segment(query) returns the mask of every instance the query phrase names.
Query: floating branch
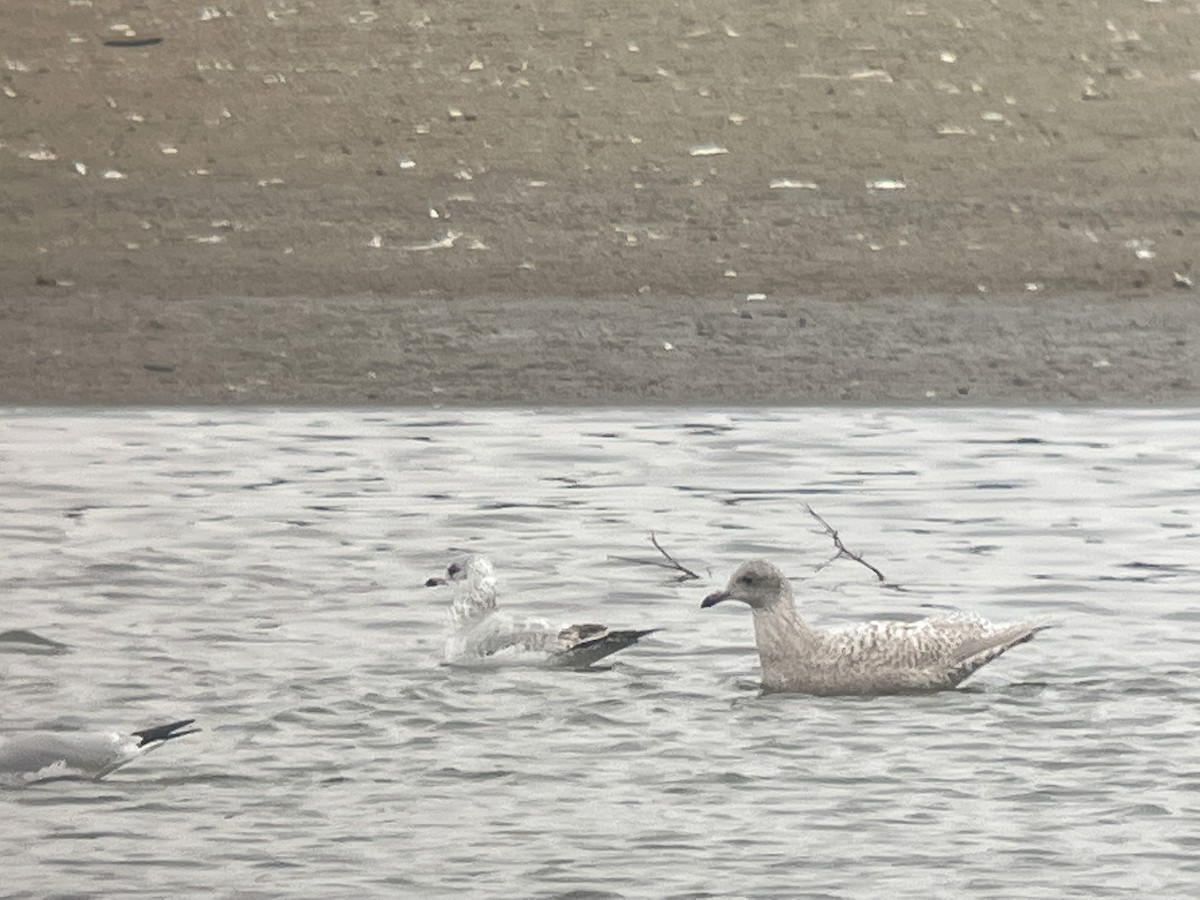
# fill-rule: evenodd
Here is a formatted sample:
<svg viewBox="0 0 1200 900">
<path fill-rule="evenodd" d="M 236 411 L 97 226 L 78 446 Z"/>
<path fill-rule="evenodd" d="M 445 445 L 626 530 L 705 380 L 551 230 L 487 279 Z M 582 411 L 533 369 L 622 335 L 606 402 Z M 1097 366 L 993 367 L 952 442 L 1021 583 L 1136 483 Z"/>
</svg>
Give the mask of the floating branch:
<svg viewBox="0 0 1200 900">
<path fill-rule="evenodd" d="M 650 537 L 652 544 L 662 555 L 669 564 L 671 568 L 678 570 L 681 574 L 681 579 L 699 579 L 701 576 L 681 564 L 658 543 L 655 533 L 651 532 Z"/>
<path fill-rule="evenodd" d="M 882 572 L 874 566 L 863 559 L 861 555 L 846 548 L 841 539 L 837 530 L 832 527 L 829 523 L 806 503 L 803 508 L 823 527 L 823 532 L 831 538 L 837 551 L 834 556 L 817 568 L 821 569 L 840 558 L 847 558 L 857 562 L 872 571 L 881 582 L 886 580 Z"/>
<path fill-rule="evenodd" d="M 655 535 L 652 531 L 650 537 L 651 542 L 662 556 L 664 560 L 626 557 L 611 555 L 607 559 L 626 562 L 638 565 L 648 565 L 681 573 L 675 578 L 679 582 L 701 578 L 701 576 L 684 566 L 659 544 Z"/>
</svg>

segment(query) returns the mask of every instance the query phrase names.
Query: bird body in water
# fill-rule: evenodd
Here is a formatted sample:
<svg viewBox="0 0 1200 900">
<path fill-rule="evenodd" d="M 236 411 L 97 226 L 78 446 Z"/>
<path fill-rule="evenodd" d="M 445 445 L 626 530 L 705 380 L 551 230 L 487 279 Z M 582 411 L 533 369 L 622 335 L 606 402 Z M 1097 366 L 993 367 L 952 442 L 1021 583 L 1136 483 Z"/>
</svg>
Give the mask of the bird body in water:
<svg viewBox="0 0 1200 900">
<path fill-rule="evenodd" d="M 976 616 L 957 614 L 940 615 L 915 621 L 873 621 L 842 628 L 824 630 L 810 627 L 798 615 L 791 585 L 780 570 L 768 562 L 760 560 L 745 563 L 736 570 L 725 589 L 706 596 L 701 608 L 708 608 L 731 599 L 750 605 L 762 671 L 762 684 L 766 690 L 824 695 L 861 695 L 936 691 L 954 688 L 973 673 L 1014 646 L 1026 642 L 1048 625 L 1027 623 L 995 624 Z"/>
</svg>

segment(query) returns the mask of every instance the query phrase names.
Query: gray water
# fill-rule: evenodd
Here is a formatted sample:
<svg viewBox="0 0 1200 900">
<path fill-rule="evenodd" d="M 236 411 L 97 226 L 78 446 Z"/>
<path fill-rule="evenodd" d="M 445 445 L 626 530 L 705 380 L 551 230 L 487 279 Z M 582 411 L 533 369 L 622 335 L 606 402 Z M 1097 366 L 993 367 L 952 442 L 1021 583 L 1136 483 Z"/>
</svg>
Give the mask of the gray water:
<svg viewBox="0 0 1200 900">
<path fill-rule="evenodd" d="M 3 896 L 98 895 L 132 890 L 153 895 L 510 897 L 1191 896 L 1200 880 L 1200 686 L 1197 675 L 1200 574 L 1200 412 L 871 410 L 362 411 L 165 410 L 82 413 L 9 412 L 0 421 L 0 628 L 26 628 L 71 646 L 69 654 L 0 654 L 0 728 L 123 728 L 194 716 L 205 729 L 98 782 L 58 781 L 2 791 Z M 959 691 L 920 697 L 849 699 L 760 695 L 749 613 L 742 607 L 698 608 L 740 561 L 761 555 L 789 572 L 806 617 L 824 624 L 953 605 L 999 620 L 1036 617 L 1058 625 L 987 667 Z M 664 629 L 596 673 L 441 668 L 445 594 L 420 586 L 456 549 L 489 552 L 501 574 L 501 600 L 513 614 Z M 609 555 L 653 556 L 649 532 L 704 578 L 677 584 L 665 571 L 609 560 Z M 833 547 L 802 509 L 807 501 L 889 580 L 846 560 L 821 568 Z"/>
</svg>

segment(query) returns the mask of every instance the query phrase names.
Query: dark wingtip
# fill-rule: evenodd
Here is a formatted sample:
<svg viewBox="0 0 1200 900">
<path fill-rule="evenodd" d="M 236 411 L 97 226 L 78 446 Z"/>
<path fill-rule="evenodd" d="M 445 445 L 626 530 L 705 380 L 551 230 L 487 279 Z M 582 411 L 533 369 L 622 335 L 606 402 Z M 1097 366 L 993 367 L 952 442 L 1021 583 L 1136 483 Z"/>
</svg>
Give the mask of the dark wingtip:
<svg viewBox="0 0 1200 900">
<path fill-rule="evenodd" d="M 198 732 L 201 728 L 186 728 L 197 720 L 193 719 L 186 719 L 159 726 L 133 732 L 132 735 L 139 738 L 139 747 L 143 747 L 151 743 L 162 742 Z"/>
<path fill-rule="evenodd" d="M 594 636 L 585 635 L 581 636 L 580 645 L 588 644 L 617 643 L 622 647 L 631 645 L 646 636 L 664 630 L 660 628 L 640 629 L 619 629 L 611 630 L 601 626 L 583 626 L 603 629 L 600 633 Z"/>
<path fill-rule="evenodd" d="M 665 630 L 661 628 L 649 628 L 651 629 L 637 630 L 631 630 L 629 633 L 635 641 L 652 634 Z"/>
</svg>

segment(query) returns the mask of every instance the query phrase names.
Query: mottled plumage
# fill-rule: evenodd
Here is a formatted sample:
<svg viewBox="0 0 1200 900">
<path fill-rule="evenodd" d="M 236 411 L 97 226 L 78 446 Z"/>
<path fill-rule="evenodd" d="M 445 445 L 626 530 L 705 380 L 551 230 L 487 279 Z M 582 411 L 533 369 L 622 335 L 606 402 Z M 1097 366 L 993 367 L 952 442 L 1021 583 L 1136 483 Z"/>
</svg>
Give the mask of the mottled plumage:
<svg viewBox="0 0 1200 900">
<path fill-rule="evenodd" d="M 174 739 L 198 732 L 200 728 L 186 728 L 196 720 L 187 719 L 130 733 L 110 732 L 23 732 L 0 740 L 0 781 L 27 781 L 50 777 L 67 777 L 99 779 L 118 768 Z"/>
<path fill-rule="evenodd" d="M 799 619 L 790 583 L 777 568 L 764 560 L 744 563 L 732 576 L 726 589 L 704 598 L 702 609 L 727 600 L 739 600 L 751 606 L 765 689 L 822 695 L 875 694 L 934 691 L 953 688 L 985 664 L 1049 626 L 1024 623 L 996 625 L 976 616 L 953 614 L 932 617 L 913 622 L 874 621 L 848 627 L 825 630 L 814 629 Z"/>
<path fill-rule="evenodd" d="M 476 553 L 448 566 L 446 578 L 430 578 L 426 586 L 450 584 L 454 591 L 449 613 L 450 633 L 446 643 L 444 658 L 447 663 L 465 665 L 505 661 L 572 668 L 586 668 L 602 658 L 636 643 L 640 638 L 657 630 L 611 630 L 599 624 L 580 624 L 557 628 L 541 620 L 518 622 L 498 611 L 496 603 L 496 580 L 492 563 L 485 557 Z"/>
</svg>

